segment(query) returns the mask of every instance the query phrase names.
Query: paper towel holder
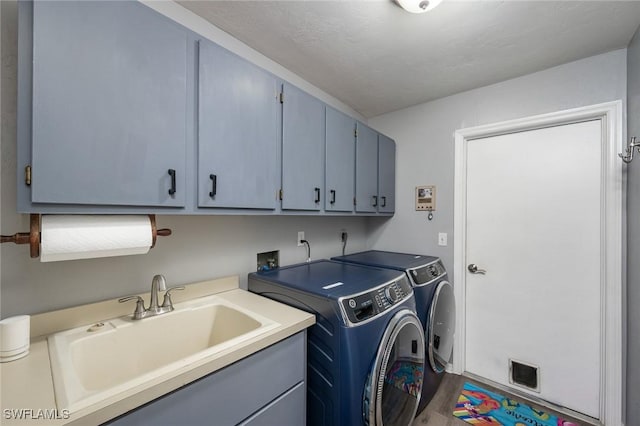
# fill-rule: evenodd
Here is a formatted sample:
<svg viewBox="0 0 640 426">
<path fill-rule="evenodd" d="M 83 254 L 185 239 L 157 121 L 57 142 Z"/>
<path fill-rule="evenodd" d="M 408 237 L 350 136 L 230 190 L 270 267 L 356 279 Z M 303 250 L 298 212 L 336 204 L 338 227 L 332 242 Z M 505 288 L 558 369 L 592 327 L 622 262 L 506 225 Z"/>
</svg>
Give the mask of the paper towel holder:
<svg viewBox="0 0 640 426">
<path fill-rule="evenodd" d="M 30 258 L 38 258 L 40 254 L 40 224 L 41 214 L 30 214 L 30 232 L 25 232 L 17 233 L 13 235 L 0 235 L 0 243 L 12 242 L 16 244 L 29 244 L 30 248 Z M 172 233 L 171 229 L 165 228 L 161 229 L 157 229 L 156 222 L 154 213 L 147 216 L 149 216 L 152 232 L 152 242 L 151 249 L 156 245 L 157 236 L 170 236 Z"/>
<path fill-rule="evenodd" d="M 172 234 L 172 230 L 167 228 L 159 229 L 157 229 L 155 216 L 154 214 L 150 214 L 149 216 L 152 230 L 152 243 L 151 248 L 155 247 L 157 236 L 169 236 Z"/>
<path fill-rule="evenodd" d="M 0 243 L 13 242 L 16 244 L 30 244 L 30 258 L 37 258 L 40 253 L 40 214 L 30 214 L 30 232 L 17 233 L 13 235 L 4 235 L 0 236 Z"/>
</svg>

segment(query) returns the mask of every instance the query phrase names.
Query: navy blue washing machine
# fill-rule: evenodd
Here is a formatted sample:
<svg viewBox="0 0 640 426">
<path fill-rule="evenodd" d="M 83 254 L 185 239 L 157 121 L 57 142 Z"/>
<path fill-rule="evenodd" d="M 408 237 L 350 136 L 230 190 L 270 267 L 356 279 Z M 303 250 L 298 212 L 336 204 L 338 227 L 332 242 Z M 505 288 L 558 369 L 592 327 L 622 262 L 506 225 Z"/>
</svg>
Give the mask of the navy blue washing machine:
<svg viewBox="0 0 640 426">
<path fill-rule="evenodd" d="M 447 281 L 447 273 L 441 260 L 437 257 L 421 255 L 373 250 L 332 258 L 334 260 L 355 264 L 379 267 L 404 272 L 412 284 L 416 302 L 416 311 L 424 329 L 426 348 L 424 381 L 421 398 L 418 409 L 419 414 L 433 397 L 442 380 L 446 365 L 450 360 L 452 355 L 455 324 L 455 302 L 452 285 Z"/>
<path fill-rule="evenodd" d="M 354 265 L 326 260 L 322 260 L 249 274 L 248 285 L 250 291 L 315 314 L 317 323 L 308 329 L 307 342 L 307 425 L 322 426 L 409 426 L 416 414 L 422 387 L 425 354 L 422 326 L 415 313 L 415 303 L 411 285 L 404 273 L 387 269 Z"/>
</svg>

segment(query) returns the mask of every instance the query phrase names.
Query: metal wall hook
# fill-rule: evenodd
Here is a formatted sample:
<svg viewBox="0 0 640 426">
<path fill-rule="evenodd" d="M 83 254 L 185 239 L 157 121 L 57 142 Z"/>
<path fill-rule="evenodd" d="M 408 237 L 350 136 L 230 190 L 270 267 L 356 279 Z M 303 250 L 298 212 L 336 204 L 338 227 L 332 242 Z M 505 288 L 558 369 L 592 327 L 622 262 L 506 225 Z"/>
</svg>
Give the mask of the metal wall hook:
<svg viewBox="0 0 640 426">
<path fill-rule="evenodd" d="M 629 163 L 633 160 L 633 156 L 635 148 L 637 148 L 639 153 L 640 153 L 640 142 L 636 142 L 636 137 L 632 137 L 630 140 L 628 147 L 625 150 L 625 154 L 619 153 L 619 157 L 624 161 L 622 162 Z"/>
</svg>

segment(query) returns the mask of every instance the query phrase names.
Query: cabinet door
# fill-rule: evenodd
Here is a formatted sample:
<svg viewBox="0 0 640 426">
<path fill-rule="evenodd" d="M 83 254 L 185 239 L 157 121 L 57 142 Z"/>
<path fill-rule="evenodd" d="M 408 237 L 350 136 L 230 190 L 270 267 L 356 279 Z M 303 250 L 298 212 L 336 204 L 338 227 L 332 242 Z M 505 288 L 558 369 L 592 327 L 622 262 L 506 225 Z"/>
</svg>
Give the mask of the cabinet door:
<svg viewBox="0 0 640 426">
<path fill-rule="evenodd" d="M 331 108 L 326 107 L 326 142 L 325 195 L 324 207 L 326 211 L 342 211 L 351 212 L 354 208 L 355 174 L 355 120 L 348 116 Z"/>
<path fill-rule="evenodd" d="M 203 207 L 222 207 L 268 209 L 275 209 L 277 201 L 276 195 L 279 187 L 278 148 L 278 84 L 274 76 L 215 44 L 202 40 L 199 44 L 199 108 L 198 171 L 198 206 Z"/>
<path fill-rule="evenodd" d="M 378 134 L 372 129 L 359 122 L 357 124 L 356 151 L 356 212 L 376 212 L 379 203 L 378 196 Z"/>
<path fill-rule="evenodd" d="M 378 212 L 393 213 L 395 210 L 395 154 L 396 148 L 393 140 L 384 135 L 379 134 L 378 139 L 378 189 L 379 203 Z"/>
<path fill-rule="evenodd" d="M 83 1 L 60 2 L 36 1 L 33 10 L 32 201 L 40 203 L 159 206 L 185 206 L 187 34 L 185 30 L 139 2 L 105 2 Z"/>
<path fill-rule="evenodd" d="M 322 205 L 324 160 L 325 120 L 325 106 L 319 100 L 289 84 L 285 83 L 283 87 L 282 164 L 282 186 L 283 194 L 282 209 L 307 210 L 320 210 Z"/>
</svg>

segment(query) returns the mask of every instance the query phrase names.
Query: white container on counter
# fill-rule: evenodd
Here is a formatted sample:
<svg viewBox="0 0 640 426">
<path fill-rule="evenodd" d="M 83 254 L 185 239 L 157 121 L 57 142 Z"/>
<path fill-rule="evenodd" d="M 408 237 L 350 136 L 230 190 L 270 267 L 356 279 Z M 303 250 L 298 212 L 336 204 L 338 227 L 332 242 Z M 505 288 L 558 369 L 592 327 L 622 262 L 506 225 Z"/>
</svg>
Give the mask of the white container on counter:
<svg viewBox="0 0 640 426">
<path fill-rule="evenodd" d="M 16 360 L 25 356 L 29 353 L 30 337 L 30 315 L 20 315 L 7 318 L 0 321 L 0 362 L 7 362 Z"/>
</svg>

